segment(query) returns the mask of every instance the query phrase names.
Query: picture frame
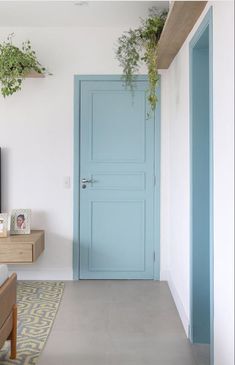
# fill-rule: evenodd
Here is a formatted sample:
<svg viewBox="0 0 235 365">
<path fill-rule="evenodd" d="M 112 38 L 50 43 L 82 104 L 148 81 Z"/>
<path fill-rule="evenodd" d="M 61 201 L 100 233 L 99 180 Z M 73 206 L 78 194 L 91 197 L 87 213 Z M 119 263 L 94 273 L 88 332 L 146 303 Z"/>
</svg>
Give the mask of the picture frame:
<svg viewBox="0 0 235 365">
<path fill-rule="evenodd" d="M 7 237 L 9 233 L 9 221 L 10 215 L 7 213 L 0 213 L 0 238 L 5 237 Z"/>
<path fill-rule="evenodd" d="M 18 234 L 30 234 L 31 230 L 31 210 L 29 209 L 13 209 L 11 213 L 11 228 L 10 233 L 13 234 L 17 235 Z"/>
</svg>

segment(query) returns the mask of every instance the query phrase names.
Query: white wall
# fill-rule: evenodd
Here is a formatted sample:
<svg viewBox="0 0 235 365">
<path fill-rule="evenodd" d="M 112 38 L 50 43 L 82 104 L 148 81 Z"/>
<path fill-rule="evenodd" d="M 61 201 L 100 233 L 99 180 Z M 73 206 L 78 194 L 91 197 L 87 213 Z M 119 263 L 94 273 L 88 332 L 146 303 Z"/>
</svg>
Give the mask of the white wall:
<svg viewBox="0 0 235 365">
<path fill-rule="evenodd" d="M 234 128 L 233 105 L 234 96 L 233 83 L 233 47 L 234 43 L 233 34 L 233 2 L 210 2 L 168 70 L 162 73 L 163 100 L 162 111 L 162 182 L 163 182 L 161 198 L 163 202 L 168 199 L 168 209 L 162 207 L 162 244 L 162 261 L 166 266 L 162 268 L 162 278 L 167 278 L 187 334 L 190 315 L 189 291 L 190 287 L 189 281 L 190 265 L 189 215 L 190 209 L 189 200 L 190 178 L 189 151 L 189 42 L 197 29 L 209 7 L 213 5 L 213 80 L 214 84 L 213 89 L 214 107 L 213 114 L 214 136 L 214 277 L 214 323 L 215 365 L 234 365 L 234 359 L 234 233 L 234 190 Z"/>
<path fill-rule="evenodd" d="M 215 365 L 234 365 L 234 357 L 234 31 L 233 27 L 234 23 L 234 3 L 226 4 L 220 2 L 216 4 L 214 11 L 214 25 L 217 30 L 214 34 L 214 146 L 214 265 L 215 325 Z M 223 20 L 223 25 L 221 28 L 221 20 Z"/>
<path fill-rule="evenodd" d="M 188 45 L 185 45 L 169 69 L 162 74 L 162 85 L 164 85 L 166 92 L 163 102 L 162 113 L 162 138 L 164 138 L 164 130 L 167 130 L 167 139 L 162 141 L 162 149 L 168 147 L 168 152 L 167 157 L 162 150 L 162 170 L 168 170 L 168 182 L 161 184 L 162 188 L 169 187 L 167 192 L 162 191 L 162 203 L 168 198 L 168 220 L 165 227 L 167 238 L 167 242 L 162 241 L 162 247 L 168 244 L 168 257 L 164 259 L 167 263 L 166 276 L 173 294 L 182 318 L 183 324 L 186 332 L 188 331 L 189 305 L 189 216 L 190 209 L 189 204 L 189 125 L 188 120 L 189 115 L 188 72 L 186 72 L 188 65 Z M 161 218 L 164 219 L 163 213 Z M 163 203 L 161 208 L 163 210 Z"/>
<path fill-rule="evenodd" d="M 73 179 L 73 91 L 73 74 L 113 74 L 122 73 L 114 56 L 114 44 L 124 29 L 116 28 L 45 28 L 40 28 L 0 28 L 0 41 L 4 40 L 9 33 L 15 30 L 15 41 L 19 43 L 24 40 L 29 38 L 37 52 L 40 61 L 54 74 L 43 79 L 27 79 L 24 83 L 21 91 L 6 99 L 0 98 L 0 145 L 3 149 L 3 210 L 8 211 L 15 208 L 32 208 L 32 228 L 45 229 L 46 233 L 46 247 L 45 252 L 34 265 L 11 266 L 11 269 L 17 271 L 19 278 L 42 279 L 72 279 L 72 224 L 73 200 L 72 189 L 65 189 L 63 185 L 64 176 L 69 176 Z"/>
</svg>

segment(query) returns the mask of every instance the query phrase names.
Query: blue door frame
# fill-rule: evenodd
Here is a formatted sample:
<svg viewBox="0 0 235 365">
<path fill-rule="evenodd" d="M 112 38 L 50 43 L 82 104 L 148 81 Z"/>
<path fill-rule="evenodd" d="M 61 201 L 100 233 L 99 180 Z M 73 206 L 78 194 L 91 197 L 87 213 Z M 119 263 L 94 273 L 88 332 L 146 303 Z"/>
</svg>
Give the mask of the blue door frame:
<svg viewBox="0 0 235 365">
<path fill-rule="evenodd" d="M 195 80 L 194 75 L 196 62 L 201 62 L 199 61 L 195 61 L 195 51 L 199 48 L 203 49 L 204 43 L 207 48 L 207 58 L 209 82 L 208 87 L 208 101 L 207 110 L 209 122 L 208 125 L 208 163 L 209 167 L 208 196 L 207 195 L 209 212 L 208 222 L 209 228 L 208 232 L 209 238 L 209 278 L 210 290 L 209 294 L 210 308 L 210 363 L 214 365 L 214 342 L 213 337 L 214 327 L 213 323 L 214 311 L 214 300 L 213 285 L 214 279 L 213 266 L 214 262 L 213 251 L 213 35 L 212 12 L 212 8 L 210 8 L 190 43 L 189 49 L 190 53 L 190 146 L 191 150 L 190 155 L 191 183 L 190 204 L 191 208 L 191 212 L 190 216 L 191 226 L 190 230 L 191 234 L 191 256 L 190 269 L 191 273 L 190 284 L 190 338 L 193 343 L 194 341 L 194 326 L 200 322 L 200 318 L 195 318 L 195 300 L 194 296 L 195 292 L 200 286 L 200 282 L 195 282 L 194 271 L 194 267 L 200 263 L 200 259 L 195 255 L 194 238 L 195 232 L 193 223 L 193 215 L 195 211 L 195 201 L 193 198 L 194 191 L 193 186 L 195 182 L 194 179 L 194 170 L 195 156 L 193 148 L 194 141 L 198 141 L 202 137 L 194 134 L 200 133 L 203 134 L 203 131 L 195 130 L 195 120 L 201 117 L 194 108 L 196 103 L 195 94 L 200 91 L 195 91 Z M 199 151 L 199 154 L 196 153 L 196 158 L 201 160 L 200 164 L 203 165 L 202 156 Z M 204 339 L 208 336 L 204 334 Z M 199 249 L 202 250 L 203 246 Z M 200 312 L 200 307 L 199 310 L 197 314 Z M 203 119 L 203 114 L 201 116 Z"/>
<path fill-rule="evenodd" d="M 120 75 L 85 75 L 81 76 L 75 75 L 74 80 L 74 168 L 73 191 L 73 276 L 74 280 L 79 280 L 79 229 L 80 214 L 79 209 L 79 204 L 80 198 L 79 194 L 80 188 L 80 119 L 80 112 L 81 82 L 90 80 L 94 81 L 103 80 L 120 81 L 123 77 Z M 154 274 L 154 280 L 160 280 L 160 123 L 161 113 L 160 106 L 161 102 L 160 97 L 160 83 L 157 91 L 158 99 L 158 104 L 155 113 L 155 125 L 154 129 L 155 137 L 155 173 L 156 181 L 154 195 L 154 245 L 155 251 Z M 137 80 L 147 80 L 147 75 L 136 75 Z"/>
</svg>

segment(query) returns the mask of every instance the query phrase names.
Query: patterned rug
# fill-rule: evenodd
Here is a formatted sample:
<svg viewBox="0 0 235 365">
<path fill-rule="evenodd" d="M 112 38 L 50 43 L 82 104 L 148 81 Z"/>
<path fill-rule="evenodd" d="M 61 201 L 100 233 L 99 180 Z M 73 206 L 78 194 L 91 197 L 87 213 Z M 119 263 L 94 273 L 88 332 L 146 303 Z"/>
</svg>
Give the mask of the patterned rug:
<svg viewBox="0 0 235 365">
<path fill-rule="evenodd" d="M 64 288 L 64 282 L 44 281 L 25 281 L 23 282 L 18 282 L 17 291 L 18 313 L 17 346 L 17 360 L 9 360 L 10 345 L 7 341 L 2 350 L 0 350 L 0 365 L 32 365 L 36 364 L 39 356 L 45 344 L 52 327 L 62 296 Z"/>
</svg>

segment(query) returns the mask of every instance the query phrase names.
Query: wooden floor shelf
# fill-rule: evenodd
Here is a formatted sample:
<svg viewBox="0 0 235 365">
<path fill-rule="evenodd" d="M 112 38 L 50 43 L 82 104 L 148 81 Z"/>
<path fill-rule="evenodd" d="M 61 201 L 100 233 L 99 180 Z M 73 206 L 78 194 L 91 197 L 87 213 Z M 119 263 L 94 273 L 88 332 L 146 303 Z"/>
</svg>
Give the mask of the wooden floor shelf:
<svg viewBox="0 0 235 365">
<path fill-rule="evenodd" d="M 174 1 L 171 5 L 167 19 L 159 42 L 158 55 L 158 69 L 167 69 L 170 65 L 186 39 L 196 22 L 201 14 L 207 3 L 207 1 Z"/>
</svg>

